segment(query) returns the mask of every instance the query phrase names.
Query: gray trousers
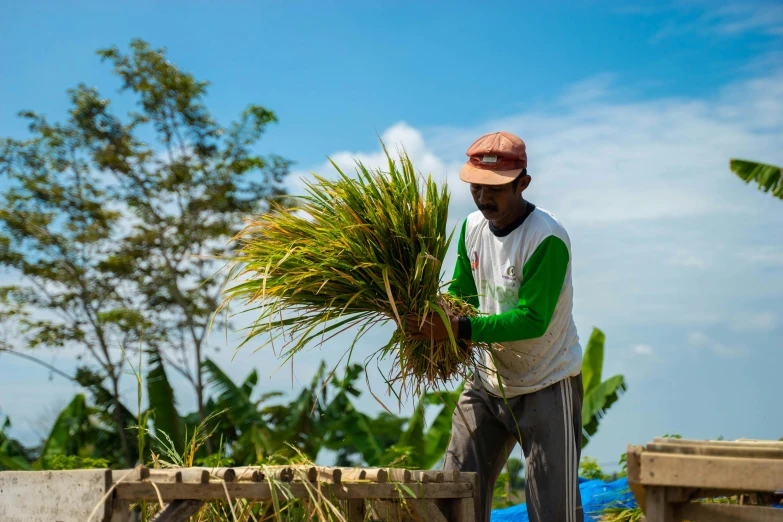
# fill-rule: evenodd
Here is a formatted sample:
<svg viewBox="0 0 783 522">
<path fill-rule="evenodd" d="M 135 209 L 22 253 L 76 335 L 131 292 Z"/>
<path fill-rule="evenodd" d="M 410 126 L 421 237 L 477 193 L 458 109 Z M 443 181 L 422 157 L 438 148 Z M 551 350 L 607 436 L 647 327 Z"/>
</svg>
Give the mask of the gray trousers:
<svg viewBox="0 0 783 522">
<path fill-rule="evenodd" d="M 525 490 L 530 522 L 584 522 L 578 485 L 578 466 L 580 458 L 582 425 L 581 416 L 583 393 L 581 374 L 563 380 L 538 391 L 506 400 L 488 393 L 474 375 L 474 382 L 468 381 L 457 405 L 461 413 L 455 409 L 452 419 L 452 432 L 444 463 L 444 469 L 477 472 L 479 484 L 476 500 L 476 522 L 489 522 L 494 486 L 515 443 L 520 442 L 525 456 L 526 482 Z"/>
</svg>

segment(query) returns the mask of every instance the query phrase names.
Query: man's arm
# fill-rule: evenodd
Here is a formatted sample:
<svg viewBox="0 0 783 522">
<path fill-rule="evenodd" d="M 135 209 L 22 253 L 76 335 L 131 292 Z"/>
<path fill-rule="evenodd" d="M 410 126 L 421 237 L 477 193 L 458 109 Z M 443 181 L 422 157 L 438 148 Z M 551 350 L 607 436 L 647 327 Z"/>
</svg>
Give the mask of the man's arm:
<svg viewBox="0 0 783 522">
<path fill-rule="evenodd" d="M 465 242 L 465 237 L 467 220 L 465 220 L 462 226 L 458 244 L 457 257 L 454 273 L 453 280 L 448 288 L 448 293 L 466 301 L 478 309 L 479 303 L 478 294 L 472 272 L 470 259 L 467 253 Z"/>
<path fill-rule="evenodd" d="M 518 293 L 518 305 L 515 309 L 496 315 L 467 318 L 468 328 L 465 318 L 460 318 L 460 337 L 469 337 L 472 341 L 491 343 L 524 340 L 543 336 L 547 331 L 564 283 L 569 260 L 568 248 L 562 240 L 555 236 L 549 236 L 543 241 L 525 264 L 523 270 L 523 277 Z"/>
</svg>

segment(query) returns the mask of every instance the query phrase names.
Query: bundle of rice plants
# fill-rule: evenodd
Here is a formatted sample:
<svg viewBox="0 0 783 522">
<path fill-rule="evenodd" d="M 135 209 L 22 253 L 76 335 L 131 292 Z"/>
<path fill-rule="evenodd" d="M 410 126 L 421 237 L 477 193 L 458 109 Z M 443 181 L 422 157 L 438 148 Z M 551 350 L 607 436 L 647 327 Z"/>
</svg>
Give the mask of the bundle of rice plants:
<svg viewBox="0 0 783 522">
<path fill-rule="evenodd" d="M 278 206 L 262 216 L 250 220 L 235 239 L 239 246 L 232 260 L 223 306 L 238 298 L 257 315 L 242 344 L 257 338 L 263 345 L 283 342 L 280 355 L 286 361 L 308 346 L 317 346 L 345 331 L 355 331 L 355 339 L 347 350 L 349 361 L 356 342 L 374 326 L 391 320 L 397 327 L 390 340 L 368 359 L 393 357 L 392 371 L 385 382 L 403 393 L 416 395 L 460 378 L 483 359 L 478 352 L 486 347 L 470 342 L 456 342 L 453 337 L 440 341 L 413 340 L 404 332 L 405 315 L 435 313 L 444 318 L 447 310 L 458 315 L 473 316 L 478 312 L 467 303 L 441 291 L 443 261 L 454 231 L 446 234 L 449 194 L 446 185 L 438 186 L 430 176 L 418 176 L 406 152 L 399 152 L 399 162 L 393 160 L 384 146 L 389 170 L 371 169 L 356 161 L 356 178 L 348 177 L 333 161 L 338 176 L 333 180 L 314 174 L 314 179 L 306 181 L 306 193 L 286 209 Z"/>
</svg>

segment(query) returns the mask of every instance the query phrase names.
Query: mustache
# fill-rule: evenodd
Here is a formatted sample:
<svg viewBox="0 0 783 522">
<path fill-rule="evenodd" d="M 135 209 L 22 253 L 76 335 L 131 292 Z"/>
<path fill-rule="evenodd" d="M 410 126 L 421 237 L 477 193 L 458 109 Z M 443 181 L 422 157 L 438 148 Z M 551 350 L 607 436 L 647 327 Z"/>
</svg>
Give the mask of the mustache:
<svg viewBox="0 0 783 522">
<path fill-rule="evenodd" d="M 496 211 L 498 210 L 496 206 L 494 205 L 478 205 L 478 210 L 483 211 Z"/>
</svg>

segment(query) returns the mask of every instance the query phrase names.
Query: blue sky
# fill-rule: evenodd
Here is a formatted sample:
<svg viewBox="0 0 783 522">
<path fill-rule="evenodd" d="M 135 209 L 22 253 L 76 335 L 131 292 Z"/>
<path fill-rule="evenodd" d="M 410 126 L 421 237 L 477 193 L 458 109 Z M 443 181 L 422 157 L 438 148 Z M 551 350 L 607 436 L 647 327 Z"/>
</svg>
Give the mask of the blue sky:
<svg viewBox="0 0 783 522">
<path fill-rule="evenodd" d="M 585 342 L 594 325 L 607 334 L 607 373 L 624 372 L 631 388 L 614 408 L 586 452 L 609 464 L 630 444 L 675 431 L 691 437 L 782 437 L 780 411 L 783 316 L 783 203 L 740 183 L 727 169 L 728 157 L 747 157 L 783 165 L 783 5 L 775 2 L 484 2 L 165 2 L 28 2 L 0 6 L 0 136 L 23 136 L 26 129 L 15 113 L 30 108 L 56 119 L 65 117 L 67 89 L 82 81 L 114 99 L 118 83 L 93 52 L 110 44 L 125 48 L 134 36 L 168 48 L 171 61 L 211 83 L 207 102 L 216 117 L 226 124 L 249 103 L 264 104 L 280 117 L 259 147 L 297 161 L 289 187 L 296 192 L 309 171 L 327 173 L 325 155 L 347 165 L 354 156 L 371 163 L 380 159 L 376 132 L 391 146 L 405 146 L 419 169 L 449 181 L 453 194 L 452 225 L 473 209 L 466 189 L 455 177 L 468 146 L 481 134 L 501 129 L 516 133 L 527 142 L 532 185 L 527 197 L 559 217 L 570 232 L 574 252 L 575 320 Z M 75 390 L 26 362 L 0 357 L 0 411 L 10 414 L 19 437 L 34 438 Z M 289 371 L 271 374 L 272 355 L 241 353 L 233 363 L 226 348 L 216 356 L 237 380 L 256 364 L 268 389 L 291 388 Z M 320 357 L 335 361 L 338 343 L 296 365 L 296 378 L 305 383 Z M 46 356 L 65 370 L 74 366 L 72 352 Z M 177 389 L 182 409 L 189 409 L 193 399 L 182 382 Z M 360 403 L 367 412 L 379 409 L 370 398 Z M 133 385 L 128 381 L 128 403 L 135 404 Z M 118 107 L 130 109 L 127 99 L 119 98 Z M 389 333 L 381 329 L 375 343 Z"/>
</svg>

